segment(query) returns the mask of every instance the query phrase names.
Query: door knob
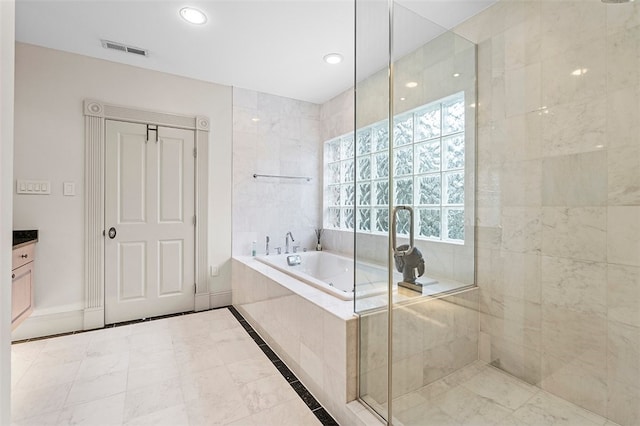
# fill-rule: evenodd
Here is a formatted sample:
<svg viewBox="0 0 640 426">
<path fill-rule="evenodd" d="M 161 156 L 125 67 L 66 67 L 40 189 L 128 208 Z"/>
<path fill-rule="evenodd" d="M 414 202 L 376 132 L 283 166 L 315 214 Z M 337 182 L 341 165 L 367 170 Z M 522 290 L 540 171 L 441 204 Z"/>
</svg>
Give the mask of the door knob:
<svg viewBox="0 0 640 426">
<path fill-rule="evenodd" d="M 110 239 L 114 239 L 117 233 L 115 228 L 113 227 L 111 227 L 108 232 L 108 235 Z"/>
</svg>

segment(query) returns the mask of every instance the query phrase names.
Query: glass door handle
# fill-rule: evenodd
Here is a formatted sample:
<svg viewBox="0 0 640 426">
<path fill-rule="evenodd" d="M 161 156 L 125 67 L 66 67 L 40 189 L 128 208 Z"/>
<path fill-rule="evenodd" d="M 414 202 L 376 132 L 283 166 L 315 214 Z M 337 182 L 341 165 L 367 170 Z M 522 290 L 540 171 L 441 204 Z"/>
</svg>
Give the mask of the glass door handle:
<svg viewBox="0 0 640 426">
<path fill-rule="evenodd" d="M 414 226 L 413 207 L 405 205 L 400 205 L 394 207 L 392 215 L 392 228 L 391 230 L 392 246 L 395 254 L 404 255 L 411 251 L 414 246 Z M 407 250 L 398 250 L 398 247 L 396 243 L 397 235 L 397 213 L 402 210 L 405 210 L 409 212 L 410 218 L 409 217 L 410 223 L 409 246 Z"/>
</svg>

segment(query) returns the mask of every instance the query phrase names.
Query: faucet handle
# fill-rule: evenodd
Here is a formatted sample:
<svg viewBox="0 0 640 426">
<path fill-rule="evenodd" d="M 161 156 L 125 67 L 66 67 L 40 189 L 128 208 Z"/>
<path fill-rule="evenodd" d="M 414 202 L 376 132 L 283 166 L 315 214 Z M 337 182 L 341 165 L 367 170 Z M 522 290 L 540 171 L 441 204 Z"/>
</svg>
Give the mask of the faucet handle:
<svg viewBox="0 0 640 426">
<path fill-rule="evenodd" d="M 275 247 L 275 249 L 277 252 L 277 254 L 281 254 L 281 249 L 283 248 L 279 247 Z"/>
<path fill-rule="evenodd" d="M 293 253 L 297 253 L 297 249 L 298 250 L 300 246 L 295 245 L 291 248 L 293 249 Z"/>
</svg>

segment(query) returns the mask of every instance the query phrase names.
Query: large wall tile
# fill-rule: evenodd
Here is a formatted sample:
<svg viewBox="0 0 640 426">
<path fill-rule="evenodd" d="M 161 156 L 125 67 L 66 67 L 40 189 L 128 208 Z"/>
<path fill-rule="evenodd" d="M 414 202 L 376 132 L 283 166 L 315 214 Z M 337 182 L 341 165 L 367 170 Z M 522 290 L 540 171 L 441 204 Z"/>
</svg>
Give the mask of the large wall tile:
<svg viewBox="0 0 640 426">
<path fill-rule="evenodd" d="M 610 321 L 615 321 L 629 325 L 640 327 L 640 267 L 609 264 L 607 274 L 607 293 L 608 317 Z"/>
<path fill-rule="evenodd" d="M 551 305 L 555 308 L 564 309 L 596 315 L 602 318 L 606 317 L 607 307 L 607 265 L 603 263 L 586 262 L 563 258 L 543 256 L 541 272 L 542 292 L 542 300 L 545 305 Z"/>
<path fill-rule="evenodd" d="M 504 207 L 502 221 L 502 249 L 522 253 L 539 253 L 541 249 L 542 225 L 539 208 L 519 207 Z"/>
<path fill-rule="evenodd" d="M 605 166 L 607 162 L 607 154 L 605 150 L 573 155 L 545 158 L 542 163 L 542 206 L 596 206 L 605 205 L 607 201 L 607 170 Z"/>
<path fill-rule="evenodd" d="M 600 149 L 606 145 L 606 99 L 602 96 L 585 101 L 575 101 L 568 99 L 565 103 L 554 106 L 549 106 L 541 112 L 543 119 L 542 130 L 542 148 L 545 156 L 565 155 L 592 151 Z"/>
<path fill-rule="evenodd" d="M 624 146 L 619 148 L 610 148 L 608 151 L 608 201 L 609 205 L 640 205 L 640 173 L 637 172 L 640 170 L 640 144 Z"/>
<path fill-rule="evenodd" d="M 569 208 L 551 207 L 543 207 L 542 212 L 542 255 L 553 256 L 593 261 L 604 261 L 606 257 L 606 241 L 607 237 L 606 218 L 606 208 L 592 207 Z"/>
<path fill-rule="evenodd" d="M 584 407 L 599 415 L 606 416 L 607 408 L 607 377 L 602 365 L 595 367 L 576 358 L 571 359 L 561 358 L 545 353 L 542 358 L 542 382 L 541 387 L 545 390 L 561 397 L 579 406 Z"/>
<path fill-rule="evenodd" d="M 607 214 L 607 245 L 608 261 L 611 263 L 640 266 L 640 206 L 630 206 L 626 207 L 609 207 Z"/>
</svg>

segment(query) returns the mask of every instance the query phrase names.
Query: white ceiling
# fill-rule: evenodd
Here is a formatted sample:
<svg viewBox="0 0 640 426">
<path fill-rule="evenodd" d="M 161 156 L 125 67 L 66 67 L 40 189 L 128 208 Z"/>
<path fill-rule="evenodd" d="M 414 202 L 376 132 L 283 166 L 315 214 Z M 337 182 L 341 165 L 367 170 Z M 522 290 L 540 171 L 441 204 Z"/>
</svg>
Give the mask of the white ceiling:
<svg viewBox="0 0 640 426">
<path fill-rule="evenodd" d="M 354 0 L 218 0 L 200 1 L 148 0 L 136 1 L 114 0 L 16 0 L 16 37 L 18 41 L 207 81 L 318 103 L 324 102 L 354 85 Z M 398 35 L 396 51 L 407 53 L 435 36 L 465 20 L 492 4 L 496 0 L 399 0 L 404 7 L 396 7 L 395 28 Z M 359 16 L 367 16 L 368 22 L 359 20 L 358 53 L 358 76 L 368 75 L 383 67 L 386 60 L 386 0 L 359 0 Z M 208 22 L 201 26 L 190 25 L 179 18 L 178 9 L 187 5 L 202 9 L 208 16 Z M 101 38 L 147 49 L 150 55 L 145 57 L 104 49 L 100 42 Z M 328 65 L 321 58 L 330 51 L 342 53 L 345 59 L 340 65 Z"/>
</svg>

